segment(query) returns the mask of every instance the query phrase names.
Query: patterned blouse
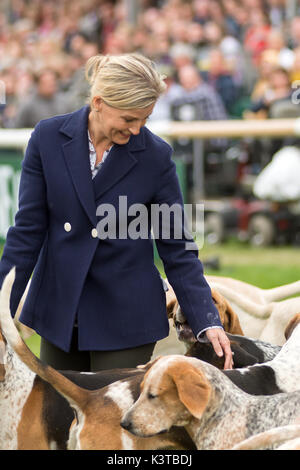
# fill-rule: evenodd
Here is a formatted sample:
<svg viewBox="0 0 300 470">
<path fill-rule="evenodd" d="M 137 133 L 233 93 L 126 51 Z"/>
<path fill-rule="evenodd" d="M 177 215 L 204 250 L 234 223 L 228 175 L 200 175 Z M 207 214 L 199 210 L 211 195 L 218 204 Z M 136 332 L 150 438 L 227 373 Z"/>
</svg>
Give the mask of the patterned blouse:
<svg viewBox="0 0 300 470">
<path fill-rule="evenodd" d="M 92 178 L 94 178 L 97 174 L 104 162 L 108 155 L 112 147 L 104 152 L 102 160 L 96 165 L 96 160 L 97 156 L 96 151 L 92 142 L 91 137 L 89 131 L 88 131 L 89 151 L 90 165 L 92 174 Z"/>
</svg>

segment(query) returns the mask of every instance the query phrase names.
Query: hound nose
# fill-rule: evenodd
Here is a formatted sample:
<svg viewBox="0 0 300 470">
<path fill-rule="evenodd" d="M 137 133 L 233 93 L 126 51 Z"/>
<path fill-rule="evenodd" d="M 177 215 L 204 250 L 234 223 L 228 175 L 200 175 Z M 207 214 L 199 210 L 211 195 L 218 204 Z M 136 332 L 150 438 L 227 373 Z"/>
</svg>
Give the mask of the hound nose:
<svg viewBox="0 0 300 470">
<path fill-rule="evenodd" d="M 128 431 L 131 431 L 133 427 L 131 421 L 127 419 L 123 419 L 121 422 L 121 427 Z"/>
</svg>

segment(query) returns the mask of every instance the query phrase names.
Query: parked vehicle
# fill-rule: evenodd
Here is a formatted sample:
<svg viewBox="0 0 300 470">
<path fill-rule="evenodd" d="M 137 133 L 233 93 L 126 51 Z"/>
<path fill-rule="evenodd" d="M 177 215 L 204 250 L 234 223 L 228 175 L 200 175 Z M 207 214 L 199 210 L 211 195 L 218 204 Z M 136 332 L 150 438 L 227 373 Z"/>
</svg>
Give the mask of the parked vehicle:
<svg viewBox="0 0 300 470">
<path fill-rule="evenodd" d="M 289 204 L 277 203 L 255 199 L 250 200 L 239 198 L 234 198 L 226 200 L 204 201 L 204 229 L 206 242 L 210 244 L 220 243 L 226 240 L 230 236 L 235 236 L 256 246 L 264 246 L 281 243 L 300 243 L 300 211 L 298 206 Z"/>
</svg>

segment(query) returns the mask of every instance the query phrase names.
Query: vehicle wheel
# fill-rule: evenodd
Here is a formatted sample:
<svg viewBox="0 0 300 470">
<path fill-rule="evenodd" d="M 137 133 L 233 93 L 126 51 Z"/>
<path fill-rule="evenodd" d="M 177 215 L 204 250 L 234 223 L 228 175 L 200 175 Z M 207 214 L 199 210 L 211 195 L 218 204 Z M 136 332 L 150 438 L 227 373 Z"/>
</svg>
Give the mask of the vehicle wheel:
<svg viewBox="0 0 300 470">
<path fill-rule="evenodd" d="M 265 246 L 270 245 L 274 241 L 275 235 L 275 230 L 274 225 L 271 219 L 264 215 L 256 215 L 251 218 L 249 225 L 248 231 L 249 235 L 249 240 L 252 245 L 257 246 Z"/>
<path fill-rule="evenodd" d="M 223 219 L 221 215 L 216 213 L 211 213 L 206 216 L 204 222 L 205 241 L 209 244 L 216 244 L 220 243 L 224 240 L 225 236 L 224 225 Z"/>
</svg>

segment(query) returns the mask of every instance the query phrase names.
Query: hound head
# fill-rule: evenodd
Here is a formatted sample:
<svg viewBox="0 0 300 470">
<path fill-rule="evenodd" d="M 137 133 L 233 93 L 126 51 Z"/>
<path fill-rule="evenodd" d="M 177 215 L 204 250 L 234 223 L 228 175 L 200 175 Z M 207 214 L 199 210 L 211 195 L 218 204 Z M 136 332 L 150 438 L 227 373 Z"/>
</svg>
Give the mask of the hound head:
<svg viewBox="0 0 300 470">
<path fill-rule="evenodd" d="M 173 319 L 174 326 L 175 326 L 178 339 L 186 344 L 187 349 L 197 341 L 194 334 L 188 323 L 184 314 L 176 298 L 172 293 L 167 300 L 167 310 L 168 318 Z M 213 300 L 219 313 L 220 319 L 226 332 L 237 335 L 244 335 L 237 315 L 233 310 L 226 298 L 215 289 L 211 289 L 212 297 Z"/>
<path fill-rule="evenodd" d="M 231 306 L 225 297 L 218 292 L 217 290 L 212 288 L 211 291 L 213 300 L 218 310 L 220 318 L 226 332 L 233 334 L 242 335 L 244 334 L 241 327 L 238 316 L 233 310 Z"/>
<path fill-rule="evenodd" d="M 144 379 L 141 385 L 141 394 L 139 398 L 125 415 L 121 423 L 122 427 L 136 435 L 143 437 L 154 435 L 168 430 L 173 426 L 186 426 L 194 419 L 201 420 L 211 396 L 212 388 L 204 373 L 199 367 L 195 365 L 195 360 L 176 355 L 162 357 L 155 362 L 145 375 Z"/>
</svg>

